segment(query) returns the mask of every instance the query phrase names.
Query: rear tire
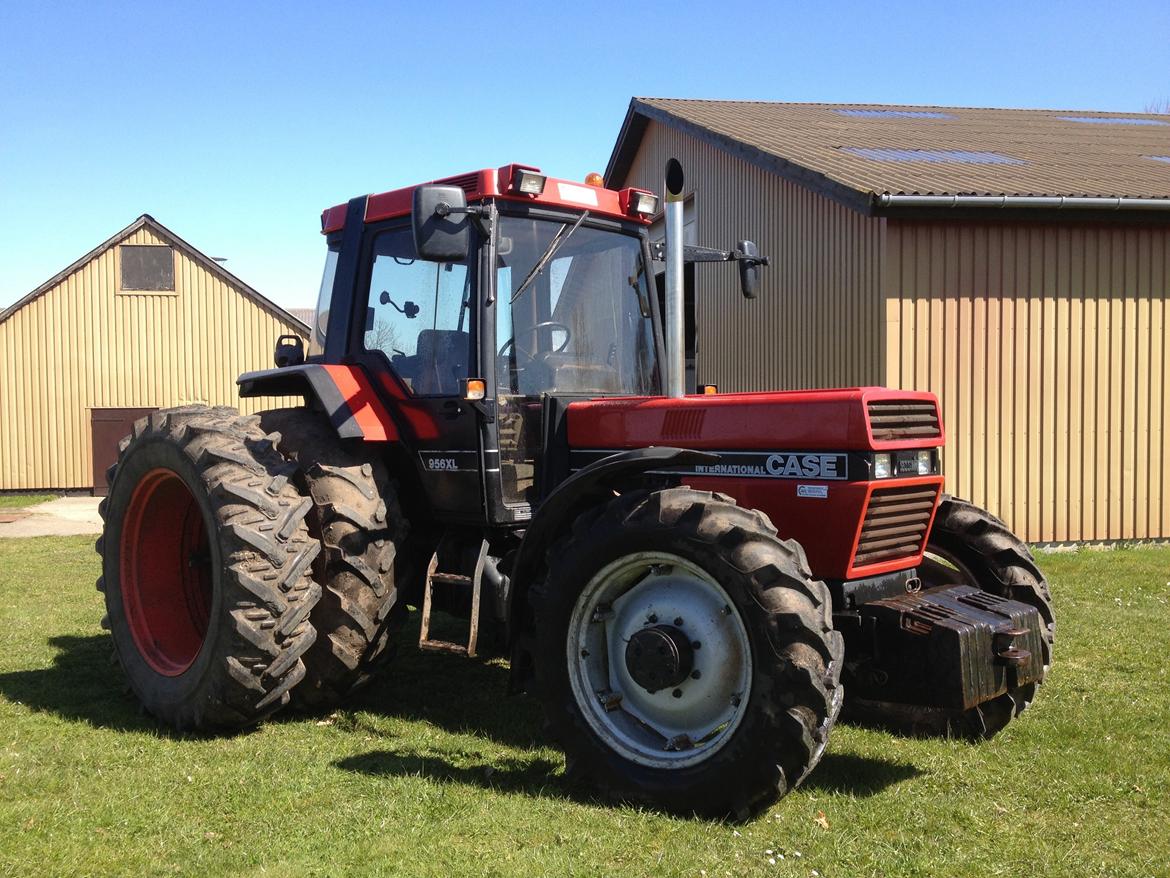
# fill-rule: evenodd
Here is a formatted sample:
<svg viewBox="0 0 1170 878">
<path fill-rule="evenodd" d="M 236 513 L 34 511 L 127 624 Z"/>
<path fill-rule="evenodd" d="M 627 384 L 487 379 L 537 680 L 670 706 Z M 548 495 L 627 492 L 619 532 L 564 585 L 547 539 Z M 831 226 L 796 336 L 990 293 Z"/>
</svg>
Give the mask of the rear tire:
<svg viewBox="0 0 1170 878">
<path fill-rule="evenodd" d="M 962 583 L 1037 608 L 1045 635 L 1042 639 L 1044 676 L 1050 668 L 1055 632 L 1055 622 L 1049 587 L 1025 543 L 1013 534 L 1002 520 L 969 502 L 943 494 L 927 543 L 926 555 L 918 571 L 924 589 Z M 1036 695 L 1037 683 L 1012 688 L 1003 695 L 965 711 L 951 711 L 865 702 L 849 705 L 850 717 L 908 734 L 954 736 L 975 740 L 991 738 L 1030 706 Z"/>
<path fill-rule="evenodd" d="M 395 634 L 405 618 L 405 603 L 398 601 L 397 578 L 402 559 L 400 552 L 409 530 L 397 498 L 397 486 L 383 462 L 343 444 L 327 420 L 306 408 L 272 410 L 259 414 L 265 429 L 277 434 L 277 447 L 297 463 L 297 483 L 315 504 L 309 518 L 310 531 L 321 540 L 324 550 L 315 564 L 314 575 L 324 591 L 311 617 L 318 638 L 305 656 L 306 678 L 292 694 L 295 705 L 310 710 L 326 710 L 338 706 L 348 695 L 368 683 L 374 671 L 393 654 Z"/>
<path fill-rule="evenodd" d="M 823 583 L 813 579 L 799 544 L 780 540 L 766 515 L 737 507 L 730 498 L 683 488 L 630 492 L 579 516 L 570 533 L 548 551 L 545 579 L 529 593 L 535 620 L 535 689 L 544 704 L 549 730 L 565 752 L 569 782 L 583 780 L 615 797 L 678 812 L 746 818 L 798 785 L 821 758 L 841 703 L 842 638 L 832 627 L 829 593 Z M 632 675 L 649 673 L 632 663 L 629 628 L 640 636 L 655 627 L 684 642 L 706 631 L 692 655 L 696 672 L 707 663 L 701 677 L 683 670 L 685 680 L 650 689 L 632 683 Z M 606 679 L 619 680 L 622 700 L 610 709 L 597 709 L 599 686 L 604 692 Z M 598 661 L 581 643 L 627 643 L 624 654 Z M 593 613 L 603 612 L 612 591 L 613 631 L 595 631 Z M 647 607 L 662 607 L 644 620 Z M 697 735 L 675 734 L 683 726 Z"/>
<path fill-rule="evenodd" d="M 137 422 L 110 472 L 110 493 L 100 508 L 106 526 L 97 544 L 104 572 L 97 586 L 105 595 L 107 619 L 117 655 L 135 694 L 152 715 L 179 730 L 223 730 L 252 725 L 289 702 L 291 690 L 305 675 L 302 657 L 315 638 L 309 615 L 321 592 L 309 573 L 320 548 L 304 524 L 312 503 L 289 482 L 293 468 L 275 449 L 255 417 L 244 417 L 232 408 L 188 407 L 161 411 Z"/>
</svg>

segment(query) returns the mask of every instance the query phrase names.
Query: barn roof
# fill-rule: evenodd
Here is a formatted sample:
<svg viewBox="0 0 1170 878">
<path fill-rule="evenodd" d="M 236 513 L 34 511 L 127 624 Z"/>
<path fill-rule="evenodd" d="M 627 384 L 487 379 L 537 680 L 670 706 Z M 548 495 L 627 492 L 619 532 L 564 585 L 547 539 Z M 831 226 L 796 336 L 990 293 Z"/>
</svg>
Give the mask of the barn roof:
<svg viewBox="0 0 1170 878">
<path fill-rule="evenodd" d="M 818 104 L 636 98 L 631 103 L 606 173 L 607 185 L 623 185 L 650 119 L 665 124 L 867 212 L 897 196 L 958 196 L 1143 199 L 1147 204 L 1117 204 L 1116 208 L 1170 208 L 1153 199 L 1170 199 L 1170 116 L 1089 111 L 1021 110 L 850 104 Z"/>
<path fill-rule="evenodd" d="M 110 248 L 145 227 L 191 259 L 253 301 L 264 310 L 302 330 L 307 337 L 309 330 L 307 323 L 267 298 L 227 270 L 222 265 L 198 250 L 149 215 L 143 214 L 130 224 L 59 272 L 6 309 L 0 312 L 0 323 L 59 284 L 67 277 Z"/>
</svg>

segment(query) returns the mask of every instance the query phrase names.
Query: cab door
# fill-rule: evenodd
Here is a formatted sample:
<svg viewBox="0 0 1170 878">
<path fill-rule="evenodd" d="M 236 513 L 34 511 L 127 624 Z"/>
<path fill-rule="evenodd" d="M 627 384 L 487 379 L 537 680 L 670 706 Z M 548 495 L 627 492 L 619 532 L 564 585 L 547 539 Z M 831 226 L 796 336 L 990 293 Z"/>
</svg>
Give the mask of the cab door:
<svg viewBox="0 0 1170 878">
<path fill-rule="evenodd" d="M 471 364 L 475 363 L 476 270 L 473 258 L 457 263 L 431 262 L 416 258 L 412 232 L 407 222 L 368 232 L 366 269 L 359 287 L 359 313 L 364 314 L 357 356 L 381 382 L 410 451 L 428 502 L 438 519 L 479 524 L 485 517 L 482 475 L 483 470 L 478 413 L 463 398 L 463 381 L 471 376 Z"/>
</svg>

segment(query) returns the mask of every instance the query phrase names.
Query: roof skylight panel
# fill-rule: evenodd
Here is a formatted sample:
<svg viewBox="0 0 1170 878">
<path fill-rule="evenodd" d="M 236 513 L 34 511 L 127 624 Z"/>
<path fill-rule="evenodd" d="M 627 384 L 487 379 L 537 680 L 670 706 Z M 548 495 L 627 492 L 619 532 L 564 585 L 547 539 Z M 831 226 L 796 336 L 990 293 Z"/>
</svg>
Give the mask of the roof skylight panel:
<svg viewBox="0 0 1170 878">
<path fill-rule="evenodd" d="M 1059 120 L 1085 124 L 1109 124 L 1143 126 L 1170 126 L 1170 121 L 1166 121 L 1143 118 L 1071 116 L 1059 116 Z"/>
<path fill-rule="evenodd" d="M 956 118 L 953 114 L 936 111 L 900 110 L 890 109 L 868 109 L 859 108 L 855 109 L 834 109 L 833 112 L 844 116 L 871 118 L 918 118 L 941 119 L 952 119 Z"/>
<path fill-rule="evenodd" d="M 1024 160 L 989 151 L 892 148 L 840 147 L 842 151 L 876 161 L 911 163 L 920 162 L 942 164 L 946 163 L 1002 165 L 1023 165 L 1028 163 Z"/>
</svg>

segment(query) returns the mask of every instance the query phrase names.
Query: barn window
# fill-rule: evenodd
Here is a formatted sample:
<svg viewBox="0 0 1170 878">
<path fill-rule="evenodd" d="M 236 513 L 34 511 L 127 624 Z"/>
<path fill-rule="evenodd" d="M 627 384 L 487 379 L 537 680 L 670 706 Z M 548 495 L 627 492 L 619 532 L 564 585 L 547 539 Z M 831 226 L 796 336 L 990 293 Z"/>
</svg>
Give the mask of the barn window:
<svg viewBox="0 0 1170 878">
<path fill-rule="evenodd" d="M 120 290 L 124 292 L 158 292 L 175 291 L 174 261 L 172 248 L 167 246 L 149 245 L 124 245 L 119 247 L 120 255 Z"/>
</svg>

